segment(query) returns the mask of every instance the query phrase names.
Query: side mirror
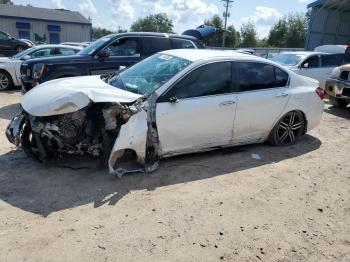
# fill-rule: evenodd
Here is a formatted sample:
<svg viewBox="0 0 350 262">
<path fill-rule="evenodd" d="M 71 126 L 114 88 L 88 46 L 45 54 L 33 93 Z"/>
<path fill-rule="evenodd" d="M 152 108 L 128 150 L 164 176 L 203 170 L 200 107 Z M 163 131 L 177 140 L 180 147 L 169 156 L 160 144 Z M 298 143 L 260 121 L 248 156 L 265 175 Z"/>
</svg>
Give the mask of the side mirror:
<svg viewBox="0 0 350 262">
<path fill-rule="evenodd" d="M 126 67 L 127 66 L 119 66 L 119 71 L 124 70 Z"/>
<path fill-rule="evenodd" d="M 302 68 L 309 68 L 309 63 L 306 63 L 302 65 Z"/>
<path fill-rule="evenodd" d="M 174 103 L 178 103 L 179 101 L 179 99 L 175 96 L 169 98 L 169 102 Z"/>
<path fill-rule="evenodd" d="M 109 57 L 109 53 L 107 49 L 104 49 L 100 51 L 97 55 L 100 59 L 104 59 Z"/>
<path fill-rule="evenodd" d="M 22 60 L 27 60 L 31 59 L 31 56 L 30 55 L 26 55 L 22 57 Z"/>
</svg>

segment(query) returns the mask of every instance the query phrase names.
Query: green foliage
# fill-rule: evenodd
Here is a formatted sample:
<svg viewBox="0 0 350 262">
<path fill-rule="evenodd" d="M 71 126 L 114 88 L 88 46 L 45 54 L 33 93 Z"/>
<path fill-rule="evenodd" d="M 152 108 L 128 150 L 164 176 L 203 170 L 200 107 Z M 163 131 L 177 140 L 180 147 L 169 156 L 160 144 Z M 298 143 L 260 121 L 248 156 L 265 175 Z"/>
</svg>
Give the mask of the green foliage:
<svg viewBox="0 0 350 262">
<path fill-rule="evenodd" d="M 231 48 L 238 47 L 240 44 L 240 32 L 236 31 L 233 25 L 226 27 L 229 32 L 225 32 L 225 47 L 229 47 Z M 216 34 L 210 37 L 209 39 L 205 40 L 205 44 L 208 46 L 217 47 L 221 47 L 222 45 L 223 36 L 222 33 L 216 33 Z M 204 21 L 204 24 L 207 25 L 213 26 L 219 29 L 223 29 L 223 22 L 222 18 L 218 15 L 214 15 L 212 18 Z"/>
<path fill-rule="evenodd" d="M 256 32 L 255 25 L 250 21 L 241 26 L 241 47 L 256 47 L 258 43 L 257 34 L 257 30 Z"/>
<path fill-rule="evenodd" d="M 299 13 L 291 14 L 287 16 L 282 18 L 274 25 L 270 31 L 268 39 L 268 45 L 276 47 L 289 47 L 296 48 L 300 47 L 300 48 L 304 47 L 305 37 L 306 32 L 307 28 L 307 16 Z"/>
<path fill-rule="evenodd" d="M 98 27 L 92 27 L 92 38 L 94 39 L 98 39 L 106 35 L 112 34 L 113 32 L 104 28 Z"/>
<path fill-rule="evenodd" d="M 172 33 L 173 31 L 173 21 L 167 17 L 167 15 L 163 13 L 158 13 L 160 14 L 149 15 L 144 18 L 140 18 L 131 25 L 131 27 L 130 31 L 139 32 L 155 32 Z"/>
<path fill-rule="evenodd" d="M 13 5 L 13 2 L 10 0 L 0 0 L 0 4 L 9 4 Z"/>
</svg>

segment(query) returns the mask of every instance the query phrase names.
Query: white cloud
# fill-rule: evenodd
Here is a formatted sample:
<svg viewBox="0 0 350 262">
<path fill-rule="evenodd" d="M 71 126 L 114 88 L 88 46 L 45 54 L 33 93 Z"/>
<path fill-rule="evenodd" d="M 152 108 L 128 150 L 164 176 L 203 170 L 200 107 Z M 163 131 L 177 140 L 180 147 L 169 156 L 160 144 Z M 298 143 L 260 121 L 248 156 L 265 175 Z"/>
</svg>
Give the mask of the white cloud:
<svg viewBox="0 0 350 262">
<path fill-rule="evenodd" d="M 250 21 L 254 23 L 259 37 L 266 37 L 268 34 L 271 27 L 274 23 L 278 21 L 278 19 L 282 17 L 282 14 L 276 10 L 276 9 L 264 6 L 257 6 L 253 15 L 241 18 L 241 24 Z"/>
<path fill-rule="evenodd" d="M 51 0 L 52 4 L 53 4 L 54 8 L 61 9 L 65 9 L 65 7 L 62 3 L 62 0 Z"/>
<path fill-rule="evenodd" d="M 90 0 L 83 0 L 85 1 L 80 4 L 79 3 L 79 8 L 81 13 L 88 16 L 95 15 L 97 14 L 97 11 L 92 1 Z"/>
<path fill-rule="evenodd" d="M 299 3 L 307 3 L 311 2 L 311 0 L 298 0 Z"/>
<path fill-rule="evenodd" d="M 276 9 L 264 6 L 257 6 L 255 11 L 254 15 L 242 18 L 242 22 L 248 22 L 249 20 L 253 22 L 253 23 L 257 23 L 262 24 L 269 25 L 275 22 L 282 16 Z"/>
<path fill-rule="evenodd" d="M 197 27 L 203 23 L 205 19 L 219 13 L 219 10 L 215 4 L 209 4 L 202 0 L 173 0 L 169 1 L 161 0 L 147 0 L 142 2 L 141 16 L 158 13 L 165 13 L 169 18 L 173 20 L 174 26 L 174 31 L 180 33 L 188 29 Z M 140 2 L 138 5 L 140 6 Z"/>
<path fill-rule="evenodd" d="M 114 0 L 113 2 L 112 0 L 112 5 L 111 10 L 113 15 L 116 15 L 130 19 L 134 19 L 135 11 L 134 7 L 132 6 L 138 6 L 141 4 L 137 3 L 135 5 L 130 1 L 126 0 L 122 0 L 118 1 Z"/>
</svg>

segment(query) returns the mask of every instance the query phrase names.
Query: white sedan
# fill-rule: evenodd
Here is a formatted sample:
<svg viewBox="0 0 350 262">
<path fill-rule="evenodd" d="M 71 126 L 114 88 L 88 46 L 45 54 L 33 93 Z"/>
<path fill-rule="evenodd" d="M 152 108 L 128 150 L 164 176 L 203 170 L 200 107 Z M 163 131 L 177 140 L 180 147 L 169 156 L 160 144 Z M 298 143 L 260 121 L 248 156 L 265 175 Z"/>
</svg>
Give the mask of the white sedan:
<svg viewBox="0 0 350 262">
<path fill-rule="evenodd" d="M 0 58 L 0 91 L 10 90 L 14 86 L 20 86 L 21 82 L 20 75 L 20 68 L 23 61 L 26 60 L 31 59 L 48 56 L 73 55 L 77 53 L 83 49 L 82 47 L 61 45 L 40 45 L 25 50 L 11 57 Z"/>
<path fill-rule="evenodd" d="M 12 120 L 6 132 L 9 141 L 17 145 L 21 145 L 27 153 L 40 161 L 63 154 L 85 154 L 99 156 L 108 162 L 110 173 L 121 177 L 124 173 L 138 171 L 149 172 L 155 169 L 160 158 L 192 152 L 198 152 L 223 147 L 268 141 L 274 145 L 293 145 L 305 133 L 318 125 L 323 111 L 323 91 L 315 80 L 298 75 L 268 60 L 249 55 L 226 51 L 200 50 L 171 50 L 158 53 L 125 70 L 108 77 L 88 76 L 58 79 L 41 84 L 24 95 L 21 102 L 24 111 Z"/>
<path fill-rule="evenodd" d="M 349 59 L 344 53 L 331 53 L 333 54 L 319 52 L 303 51 L 299 51 L 295 52 L 284 52 L 273 57 L 271 60 L 280 64 L 291 70 L 296 73 L 301 75 L 313 78 L 319 81 L 321 87 L 324 91 L 326 79 L 330 76 L 334 68 L 350 61 L 346 61 Z"/>
</svg>

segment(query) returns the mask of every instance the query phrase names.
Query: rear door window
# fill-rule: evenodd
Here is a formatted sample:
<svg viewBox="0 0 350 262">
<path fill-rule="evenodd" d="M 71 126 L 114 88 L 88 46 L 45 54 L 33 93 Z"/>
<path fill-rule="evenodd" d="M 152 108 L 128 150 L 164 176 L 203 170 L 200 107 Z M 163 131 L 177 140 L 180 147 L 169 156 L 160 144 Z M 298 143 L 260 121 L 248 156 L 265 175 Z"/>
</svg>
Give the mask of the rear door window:
<svg viewBox="0 0 350 262">
<path fill-rule="evenodd" d="M 288 86 L 289 77 L 288 73 L 279 68 L 272 65 L 263 63 L 247 62 L 237 62 L 237 83 L 239 91 L 241 92 L 272 88 L 283 87 Z"/>
<path fill-rule="evenodd" d="M 161 51 L 172 49 L 170 41 L 170 39 L 165 37 L 143 37 L 142 40 L 142 47 L 143 53 L 142 51 L 143 56 L 149 56 Z"/>
</svg>

